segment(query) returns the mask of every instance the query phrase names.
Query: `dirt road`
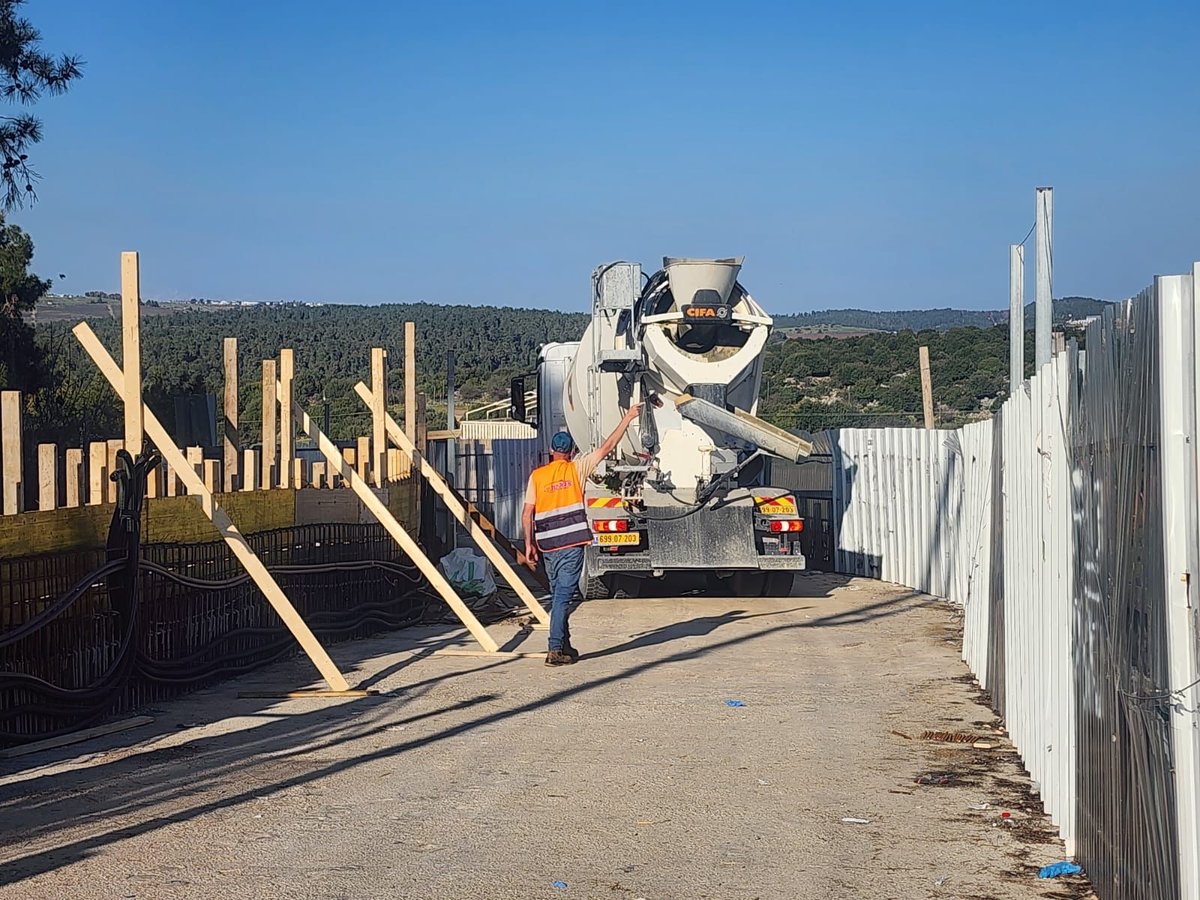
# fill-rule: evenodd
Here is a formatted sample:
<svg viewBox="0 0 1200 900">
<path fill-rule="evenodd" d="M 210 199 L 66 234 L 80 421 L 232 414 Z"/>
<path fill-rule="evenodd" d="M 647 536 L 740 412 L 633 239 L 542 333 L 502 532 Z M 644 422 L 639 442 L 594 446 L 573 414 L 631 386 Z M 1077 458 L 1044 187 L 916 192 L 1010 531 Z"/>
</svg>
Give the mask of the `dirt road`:
<svg viewBox="0 0 1200 900">
<path fill-rule="evenodd" d="M 238 699 L 238 691 L 312 684 L 307 662 L 283 664 L 157 709 L 154 725 L 66 751 L 0 763 L 0 898 L 603 898 L 609 900 L 685 898 L 1019 898 L 1087 896 L 1081 880 L 1038 881 L 1036 867 L 1063 858 L 1063 848 L 1039 813 L 1012 749 L 977 750 L 920 739 L 923 731 L 982 732 L 991 721 L 958 657 L 955 610 L 943 603 L 868 581 L 808 575 L 797 580 L 797 596 L 775 600 L 681 599 L 592 602 L 577 611 L 572 628 L 585 659 L 573 668 L 547 669 L 534 659 L 495 660 L 428 655 L 447 635 L 410 630 L 333 648 L 335 659 L 381 695 L 356 701 Z"/>
</svg>

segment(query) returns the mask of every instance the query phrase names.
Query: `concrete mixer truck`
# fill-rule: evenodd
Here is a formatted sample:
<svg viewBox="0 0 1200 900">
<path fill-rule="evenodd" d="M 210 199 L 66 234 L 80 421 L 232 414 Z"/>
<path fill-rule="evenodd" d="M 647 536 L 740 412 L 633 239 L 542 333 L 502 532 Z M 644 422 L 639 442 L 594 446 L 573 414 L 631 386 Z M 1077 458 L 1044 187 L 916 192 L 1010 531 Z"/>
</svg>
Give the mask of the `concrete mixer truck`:
<svg viewBox="0 0 1200 900">
<path fill-rule="evenodd" d="M 794 573 L 806 567 L 798 539 L 804 526 L 793 495 L 769 485 L 770 457 L 796 461 L 810 453 L 811 444 L 756 417 L 763 354 L 773 321 L 737 280 L 742 259 L 664 259 L 663 268 L 647 278 L 638 263 L 617 262 L 598 267 L 592 275 L 592 319 L 579 342 L 544 344 L 538 359 L 536 423 L 544 461 L 553 434 L 567 429 L 582 453 L 599 446 L 634 402 L 643 402 L 642 413 L 585 487 L 585 501 L 595 541 L 587 547 L 581 587 L 586 598 L 608 597 L 619 591 L 636 597 L 651 580 L 668 581 L 672 591 L 700 587 L 736 596 L 783 594 L 789 591 Z M 513 380 L 512 417 L 524 420 L 525 379 Z"/>
</svg>

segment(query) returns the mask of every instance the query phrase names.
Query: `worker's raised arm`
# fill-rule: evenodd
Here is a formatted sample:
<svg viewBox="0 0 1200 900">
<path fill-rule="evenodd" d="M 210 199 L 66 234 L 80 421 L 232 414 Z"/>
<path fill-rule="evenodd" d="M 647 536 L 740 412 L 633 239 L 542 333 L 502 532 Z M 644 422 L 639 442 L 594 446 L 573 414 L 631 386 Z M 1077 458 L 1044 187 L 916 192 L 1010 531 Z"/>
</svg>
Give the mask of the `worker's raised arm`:
<svg viewBox="0 0 1200 900">
<path fill-rule="evenodd" d="M 596 451 L 596 459 L 606 458 L 616 447 L 630 425 L 639 415 L 642 407 L 642 403 L 635 403 L 629 408 L 616 428 Z"/>
</svg>

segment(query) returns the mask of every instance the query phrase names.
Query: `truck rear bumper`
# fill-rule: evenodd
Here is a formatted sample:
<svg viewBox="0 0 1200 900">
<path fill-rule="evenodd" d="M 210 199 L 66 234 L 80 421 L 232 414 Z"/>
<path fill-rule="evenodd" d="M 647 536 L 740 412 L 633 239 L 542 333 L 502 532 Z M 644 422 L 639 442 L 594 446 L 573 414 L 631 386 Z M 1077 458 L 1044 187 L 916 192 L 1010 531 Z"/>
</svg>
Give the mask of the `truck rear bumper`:
<svg viewBox="0 0 1200 900">
<path fill-rule="evenodd" d="M 802 555 L 774 556 L 755 555 L 753 559 L 743 560 L 731 565 L 723 559 L 718 566 L 715 558 L 700 558 L 688 559 L 674 553 L 669 564 L 655 558 L 648 552 L 619 554 L 604 551 L 594 545 L 585 548 L 586 559 L 585 566 L 589 575 L 596 576 L 610 572 L 696 571 L 719 569 L 724 570 L 802 571 L 807 568 L 805 559 Z"/>
</svg>

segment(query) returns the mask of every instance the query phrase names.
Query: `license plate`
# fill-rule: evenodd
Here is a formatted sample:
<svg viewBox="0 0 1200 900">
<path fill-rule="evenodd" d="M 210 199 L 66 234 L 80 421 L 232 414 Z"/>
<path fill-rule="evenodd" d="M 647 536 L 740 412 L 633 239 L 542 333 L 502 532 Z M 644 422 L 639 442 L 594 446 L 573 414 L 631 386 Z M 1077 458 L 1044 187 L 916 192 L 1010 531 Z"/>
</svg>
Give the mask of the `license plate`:
<svg viewBox="0 0 1200 900">
<path fill-rule="evenodd" d="M 797 511 L 796 505 L 792 497 L 785 496 L 777 498 L 756 498 L 759 513 L 768 516 L 795 516 Z"/>
<path fill-rule="evenodd" d="M 612 545 L 616 544 L 635 545 L 640 543 L 640 534 L 636 533 L 606 533 L 597 535 L 597 542 L 601 545 Z"/>
</svg>

